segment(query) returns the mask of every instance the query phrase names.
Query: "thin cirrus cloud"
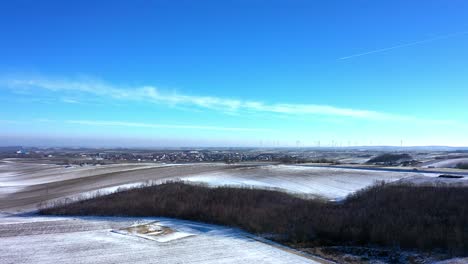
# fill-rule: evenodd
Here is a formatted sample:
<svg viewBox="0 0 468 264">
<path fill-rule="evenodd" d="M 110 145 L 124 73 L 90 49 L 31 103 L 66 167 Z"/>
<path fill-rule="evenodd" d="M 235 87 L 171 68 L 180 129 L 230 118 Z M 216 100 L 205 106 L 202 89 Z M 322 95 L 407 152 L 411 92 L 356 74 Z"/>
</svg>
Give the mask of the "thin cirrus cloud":
<svg viewBox="0 0 468 264">
<path fill-rule="evenodd" d="M 85 126 L 104 127 L 120 127 L 139 128 L 180 129 L 200 130 L 215 131 L 247 132 L 270 132 L 274 130 L 265 128 L 228 127 L 218 126 L 194 125 L 180 124 L 170 124 L 148 123 L 139 122 L 117 121 L 95 120 L 69 120 L 61 121 L 44 118 L 37 118 L 39 119 L 25 120 L 21 121 L 0 119 L 0 124 L 4 124 L 27 125 L 33 123 L 66 124 Z"/>
<path fill-rule="evenodd" d="M 98 126 L 108 126 L 125 127 L 129 127 L 136 128 L 134 127 L 147 128 L 159 128 L 182 129 L 196 129 L 201 130 L 224 131 L 250 132 L 264 132 L 271 131 L 269 129 L 251 128 L 225 127 L 211 126 L 182 125 L 157 124 L 149 123 L 130 122 L 114 121 L 105 121 L 83 120 L 67 120 L 66 123 L 73 124 L 81 125 Z"/>
<path fill-rule="evenodd" d="M 78 104 L 79 102 L 79 101 L 72 99 L 67 98 L 63 98 L 62 101 L 62 102 L 72 104 Z"/>
<path fill-rule="evenodd" d="M 100 81 L 87 79 L 83 80 L 70 80 L 43 78 L 11 78 L 7 79 L 3 78 L 0 82 L 6 87 L 13 89 L 18 88 L 26 89 L 31 88 L 38 88 L 59 93 L 65 93 L 69 92 L 87 94 L 102 98 L 108 98 L 118 100 L 141 101 L 172 106 L 195 107 L 193 108 L 221 111 L 225 113 L 237 113 L 241 112 L 279 114 L 286 115 L 300 115 L 304 116 L 311 115 L 333 116 L 377 120 L 396 120 L 403 121 L 408 120 L 408 117 L 374 111 L 336 107 L 327 105 L 309 104 L 271 103 L 270 104 L 257 101 L 232 99 L 208 96 L 200 96 L 188 95 L 172 92 L 163 92 L 155 87 L 151 86 L 132 87 L 122 88 Z"/>
</svg>

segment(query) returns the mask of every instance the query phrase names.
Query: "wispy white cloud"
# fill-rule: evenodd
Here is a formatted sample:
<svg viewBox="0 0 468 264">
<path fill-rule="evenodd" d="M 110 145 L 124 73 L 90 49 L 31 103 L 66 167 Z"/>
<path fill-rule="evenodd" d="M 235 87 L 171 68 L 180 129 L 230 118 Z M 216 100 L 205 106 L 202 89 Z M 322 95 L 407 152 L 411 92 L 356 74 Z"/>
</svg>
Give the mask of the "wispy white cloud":
<svg viewBox="0 0 468 264">
<path fill-rule="evenodd" d="M 52 124 L 68 124 L 88 126 L 118 127 L 143 128 L 176 129 L 200 130 L 215 131 L 247 132 L 270 132 L 274 130 L 266 128 L 236 127 L 229 127 L 206 125 L 198 125 L 176 124 L 164 124 L 141 122 L 116 121 L 98 120 L 67 120 L 63 121 L 50 119 L 46 118 L 37 118 L 35 119 L 18 121 L 20 120 L 14 120 L 0 119 L 0 124 L 11 125 L 25 125 L 33 123 L 37 123 L 41 124 L 45 123 Z"/>
<path fill-rule="evenodd" d="M 38 88 L 58 92 L 78 92 L 104 98 L 108 98 L 122 100 L 143 101 L 174 106 L 193 107 L 200 109 L 209 109 L 232 114 L 241 112 L 260 113 L 282 114 L 291 115 L 316 115 L 337 116 L 354 118 L 373 119 L 404 119 L 405 117 L 374 111 L 338 107 L 327 105 L 309 104 L 267 103 L 257 101 L 233 99 L 208 96 L 199 96 L 182 94 L 175 92 L 164 92 L 153 86 L 131 87 L 119 87 L 100 81 L 88 79 L 72 80 L 41 78 L 2 78 L 0 82 L 6 87 L 15 88 Z"/>
<path fill-rule="evenodd" d="M 454 33 L 446 35 L 438 36 L 413 42 L 406 43 L 389 47 L 385 48 L 378 49 L 360 53 L 354 54 L 347 56 L 339 58 L 338 60 L 345 60 L 357 57 L 378 53 L 384 52 L 396 49 L 412 46 L 431 42 L 438 40 L 446 39 L 449 38 L 462 35 L 468 34 L 468 32 L 457 32 L 459 33 Z"/>
<path fill-rule="evenodd" d="M 249 132 L 264 132 L 271 131 L 270 129 L 250 128 L 225 127 L 213 126 L 188 125 L 177 125 L 163 124 L 145 123 L 135 122 L 113 121 L 106 121 L 84 120 L 67 120 L 66 123 L 73 124 L 93 126 L 110 126 L 123 127 L 146 128 L 159 128 L 182 129 L 210 130 L 213 131 L 226 131 Z"/>
<path fill-rule="evenodd" d="M 14 120 L 10 120 L 0 119 L 0 124 L 20 124 L 24 122 Z"/>
<path fill-rule="evenodd" d="M 54 120 L 47 118 L 37 118 L 32 120 L 33 122 L 44 123 L 51 123 L 55 122 Z"/>
<path fill-rule="evenodd" d="M 258 101 L 234 99 L 208 96 L 199 96 L 183 94 L 175 92 L 164 92 L 153 86 L 127 87 L 122 87 L 113 85 L 94 79 L 86 79 L 72 80 L 48 78 L 0 78 L 0 82 L 1 86 L 13 89 L 40 89 L 57 92 L 61 98 L 70 98 L 68 93 L 72 93 L 72 98 L 76 98 L 77 94 L 85 95 L 81 99 L 92 97 L 93 102 L 99 98 L 104 99 L 112 99 L 112 102 L 125 101 L 131 101 L 146 102 L 167 105 L 172 107 L 196 110 L 212 110 L 222 113 L 233 115 L 240 115 L 245 113 L 264 114 L 273 114 L 277 116 L 294 116 L 304 118 L 316 117 L 353 118 L 374 121 L 405 122 L 414 124 L 429 125 L 444 125 L 461 126 L 466 127 L 466 124 L 451 120 L 437 120 L 420 118 L 409 115 L 400 115 L 369 110 L 346 108 L 327 105 L 312 104 L 266 103 Z"/>
<path fill-rule="evenodd" d="M 67 98 L 63 98 L 61 101 L 65 103 L 72 104 L 77 104 L 80 102 L 74 99 Z"/>
</svg>

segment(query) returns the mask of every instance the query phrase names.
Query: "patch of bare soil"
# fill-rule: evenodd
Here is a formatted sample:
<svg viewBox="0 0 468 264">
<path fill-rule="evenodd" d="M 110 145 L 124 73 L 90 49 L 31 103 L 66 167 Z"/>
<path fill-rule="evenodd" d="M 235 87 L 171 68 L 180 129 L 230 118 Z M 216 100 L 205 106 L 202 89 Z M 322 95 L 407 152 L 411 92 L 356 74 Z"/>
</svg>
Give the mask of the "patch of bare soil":
<svg viewBox="0 0 468 264">
<path fill-rule="evenodd" d="M 136 225 L 120 229 L 120 231 L 123 231 L 131 234 L 135 234 L 149 236 L 161 236 L 170 234 L 175 232 L 170 228 L 156 224 L 159 222 L 153 222 L 151 223 Z"/>
<path fill-rule="evenodd" d="M 194 236 L 194 234 L 192 233 L 183 232 L 178 230 L 173 229 L 169 227 L 161 225 L 161 223 L 157 221 L 148 223 L 140 224 L 135 224 L 131 226 L 112 231 L 112 232 L 124 235 L 134 236 L 163 243 L 169 242 L 187 237 Z"/>
</svg>

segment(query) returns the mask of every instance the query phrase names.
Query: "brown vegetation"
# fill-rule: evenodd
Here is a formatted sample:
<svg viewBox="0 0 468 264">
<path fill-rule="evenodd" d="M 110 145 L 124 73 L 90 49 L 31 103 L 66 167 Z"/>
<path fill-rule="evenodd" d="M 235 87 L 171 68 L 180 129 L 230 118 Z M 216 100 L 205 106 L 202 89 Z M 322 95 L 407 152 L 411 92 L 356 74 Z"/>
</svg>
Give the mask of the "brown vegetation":
<svg viewBox="0 0 468 264">
<path fill-rule="evenodd" d="M 381 155 L 380 155 L 369 160 L 367 163 L 395 163 L 401 161 L 408 160 L 412 160 L 412 157 L 408 154 L 398 154 L 386 153 Z"/>
<path fill-rule="evenodd" d="M 468 255 L 468 188 L 441 186 L 420 186 L 385 184 L 379 184 L 361 191 L 338 203 L 315 199 L 309 200 L 273 190 L 259 190 L 223 187 L 211 188 L 175 182 L 124 191 L 91 199 L 70 203 L 55 204 L 55 206 L 41 210 L 41 214 L 72 215 L 128 216 L 160 216 L 173 217 L 239 227 L 250 232 L 274 234 L 288 242 L 303 243 L 310 245 L 374 245 L 410 249 L 431 250 L 440 249 L 453 255 Z"/>
</svg>

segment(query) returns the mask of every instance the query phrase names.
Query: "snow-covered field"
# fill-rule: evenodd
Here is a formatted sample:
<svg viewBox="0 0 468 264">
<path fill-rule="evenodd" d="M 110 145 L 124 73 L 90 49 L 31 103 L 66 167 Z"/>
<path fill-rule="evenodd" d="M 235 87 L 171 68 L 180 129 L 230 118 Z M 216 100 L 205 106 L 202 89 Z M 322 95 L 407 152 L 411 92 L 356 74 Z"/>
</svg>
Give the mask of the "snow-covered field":
<svg viewBox="0 0 468 264">
<path fill-rule="evenodd" d="M 356 169 L 325 167 L 312 167 L 289 165 L 241 165 L 207 164 L 168 165 L 148 164 L 125 164 L 67 168 L 58 165 L 23 163 L 12 160 L 0 161 L 0 263 L 265 263 L 327 263 L 322 260 L 309 256 L 305 256 L 297 252 L 236 229 L 165 218 L 78 218 L 66 217 L 10 216 L 15 213 L 33 210 L 41 202 L 99 192 L 112 192 L 121 187 L 131 187 L 144 183 L 156 183 L 174 179 L 180 179 L 193 182 L 200 182 L 213 186 L 247 186 L 261 188 L 272 188 L 288 192 L 323 197 L 330 199 L 342 199 L 347 195 L 379 181 L 407 181 L 419 184 L 429 184 L 438 182 L 464 184 L 468 183 L 467 177 L 460 179 L 437 178 L 438 174 L 394 171 L 376 171 Z M 150 234 L 166 228 L 171 231 L 157 238 L 136 234 L 128 227 L 150 223 Z"/>
<path fill-rule="evenodd" d="M 273 188 L 288 192 L 312 196 L 319 196 L 333 200 L 339 200 L 356 191 L 371 185 L 378 181 L 392 182 L 401 180 L 410 181 L 415 178 L 415 183 L 432 181 L 439 175 L 432 173 L 389 171 L 375 171 L 351 168 L 313 167 L 294 165 L 233 165 L 204 163 L 200 164 L 169 165 L 165 164 L 120 164 L 100 166 L 68 167 L 50 164 L 42 164 L 24 163 L 14 160 L 0 161 L 0 211 L 14 212 L 34 209 L 42 202 L 66 198 L 73 198 L 92 195 L 98 192 L 103 193 L 113 192 L 120 187 L 131 187 L 148 183 L 159 183 L 169 180 L 175 180 L 179 179 L 191 182 L 199 182 L 214 186 L 247 186 L 261 188 Z M 444 181 L 451 182 L 456 182 L 451 179 Z M 465 182 L 466 177 L 460 181 Z"/>
<path fill-rule="evenodd" d="M 39 164 L 25 163 L 18 161 L 6 160 L 8 161 L 0 161 L 0 201 L 0 211 L 23 210 L 27 210 L 34 209 L 41 202 L 67 197 L 74 197 L 92 193 L 98 190 L 109 192 L 115 190 L 121 186 L 126 187 L 151 182 L 159 182 L 193 174 L 200 173 L 223 170 L 228 165 L 220 164 L 175 165 L 153 164 L 120 164 L 100 166 L 67 167 L 51 164 Z"/>
<path fill-rule="evenodd" d="M 177 263 L 279 263 L 320 263 L 307 256 L 275 244 L 262 242 L 263 240 L 237 229 L 165 218 L 142 219 L 136 218 L 103 218 L 27 217 L 3 217 L 0 221 L 0 263 L 5 264 L 30 263 Z M 136 236 L 120 234 L 113 230 L 137 224 L 156 221 L 162 226 L 168 227 L 180 233 L 190 234 L 190 236 L 185 236 L 160 242 Z"/>
<path fill-rule="evenodd" d="M 64 217 L 14 216 L 19 211 L 31 211 L 40 202 L 58 198 L 69 197 L 100 191 L 111 192 L 120 187 L 131 187 L 141 183 L 154 182 L 200 174 L 235 169 L 231 166 L 222 164 L 170 165 L 144 164 L 131 164 L 66 168 L 62 166 L 26 163 L 8 161 L 0 163 L 0 263 L 224 263 L 317 263 L 309 257 L 305 257 L 291 249 L 280 246 L 235 229 L 172 219 L 110 218 L 80 218 Z M 172 230 L 167 235 L 151 239 L 122 231 L 136 224 L 148 223 L 156 221 L 157 225 Z"/>
<path fill-rule="evenodd" d="M 310 167 L 291 165 L 269 165 L 269 166 L 238 168 L 227 171 L 205 173 L 181 178 L 188 181 L 205 183 L 214 186 L 251 186 L 261 188 L 273 188 L 293 193 L 320 196 L 329 199 L 342 199 L 354 192 L 371 185 L 379 181 L 392 182 L 404 179 L 409 179 L 416 176 L 431 179 L 438 175 L 428 173 L 426 174 L 407 172 L 374 171 L 354 169 L 331 168 L 317 167 Z"/>
<path fill-rule="evenodd" d="M 423 167 L 443 168 L 455 168 L 458 164 L 463 163 L 467 163 L 468 165 L 468 158 L 454 158 L 456 159 L 437 160 L 432 161 L 427 163 L 425 163 Z"/>
</svg>

